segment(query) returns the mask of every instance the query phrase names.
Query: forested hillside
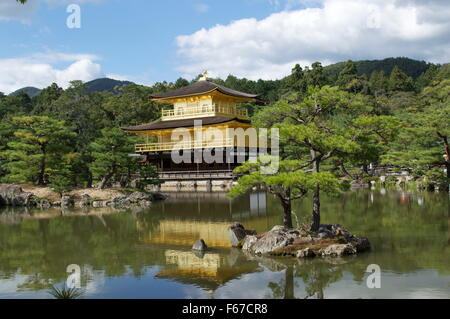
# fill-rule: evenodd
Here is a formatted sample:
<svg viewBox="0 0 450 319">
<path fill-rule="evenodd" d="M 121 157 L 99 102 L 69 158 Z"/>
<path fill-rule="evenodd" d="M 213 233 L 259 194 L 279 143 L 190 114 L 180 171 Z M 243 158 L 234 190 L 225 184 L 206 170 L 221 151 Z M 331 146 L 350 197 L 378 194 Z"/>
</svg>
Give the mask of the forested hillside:
<svg viewBox="0 0 450 319">
<path fill-rule="evenodd" d="M 332 74 L 318 62 L 309 67 L 293 66 L 292 74 L 281 80 L 268 81 L 240 79 L 231 75 L 224 79 L 212 79 L 228 87 L 246 92 L 260 94 L 265 104 L 247 103 L 241 106 L 248 108 L 256 124 L 270 126 L 267 118 L 289 106 L 302 105 L 303 110 L 314 98 L 327 96 L 326 104 L 331 101 L 352 101 L 344 113 L 330 113 L 336 126 L 329 130 L 337 133 L 330 137 L 335 144 L 340 131 L 339 125 L 347 125 L 344 117 L 353 118 L 354 130 L 370 129 L 371 134 L 365 137 L 359 136 L 357 149 L 338 151 L 334 156 L 322 163 L 338 177 L 363 180 L 372 178 L 367 169 L 369 164 L 393 165 L 399 168 L 410 169 L 416 178 L 427 185 L 448 185 L 450 174 L 450 149 L 449 145 L 450 127 L 450 65 L 426 65 L 414 62 L 410 69 L 402 64 L 393 66 L 390 73 L 382 71 L 391 68 L 391 61 L 409 61 L 387 59 L 375 68 L 351 61 L 339 65 L 340 72 Z M 6 96 L 0 93 L 0 182 L 49 185 L 60 191 L 80 186 L 89 187 L 96 183 L 106 186 L 112 181 L 120 182 L 126 185 L 133 173 L 150 174 L 144 167 L 128 156 L 139 139 L 123 133 L 120 127 L 134 125 L 158 120 L 162 107 L 171 107 L 150 101 L 149 95 L 185 86 L 191 82 L 180 78 L 175 83 L 161 82 L 149 87 L 132 84 L 121 83 L 112 90 L 100 84 L 94 92 L 85 83 L 75 81 L 65 90 L 54 84 L 42 90 L 39 95 L 31 97 L 24 92 Z M 289 159 L 297 156 L 285 145 L 282 150 Z M 341 107 L 339 102 L 334 107 Z"/>
<path fill-rule="evenodd" d="M 358 73 L 358 75 L 365 75 L 370 76 L 373 72 L 378 71 L 376 72 L 382 71 L 386 74 L 390 74 L 395 66 L 399 67 L 399 68 L 409 76 L 415 79 L 428 70 L 432 64 L 423 61 L 419 61 L 403 57 L 399 58 L 389 58 L 381 60 L 369 60 L 355 61 Z M 325 67 L 325 74 L 332 76 L 336 76 L 342 71 L 345 66 L 346 62 L 342 62 L 331 65 Z"/>
</svg>

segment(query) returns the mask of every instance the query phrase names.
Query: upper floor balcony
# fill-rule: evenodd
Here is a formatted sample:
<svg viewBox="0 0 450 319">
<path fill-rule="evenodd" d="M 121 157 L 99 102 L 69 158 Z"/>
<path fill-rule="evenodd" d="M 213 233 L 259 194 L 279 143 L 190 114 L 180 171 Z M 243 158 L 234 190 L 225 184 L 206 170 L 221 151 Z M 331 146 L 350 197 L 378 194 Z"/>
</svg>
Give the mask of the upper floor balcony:
<svg viewBox="0 0 450 319">
<path fill-rule="evenodd" d="M 191 118 L 197 118 L 213 116 L 225 116 L 236 117 L 240 119 L 249 120 L 248 111 L 245 109 L 237 109 L 236 107 L 213 104 L 205 106 L 185 107 L 180 107 L 173 110 L 162 110 L 162 121 L 175 120 Z"/>
</svg>

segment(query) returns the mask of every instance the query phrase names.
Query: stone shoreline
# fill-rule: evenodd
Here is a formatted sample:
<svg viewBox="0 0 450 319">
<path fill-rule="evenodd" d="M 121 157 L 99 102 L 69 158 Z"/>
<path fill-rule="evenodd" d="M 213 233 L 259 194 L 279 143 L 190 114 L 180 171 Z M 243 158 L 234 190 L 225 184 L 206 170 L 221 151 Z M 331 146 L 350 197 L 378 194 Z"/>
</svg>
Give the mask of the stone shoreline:
<svg viewBox="0 0 450 319">
<path fill-rule="evenodd" d="M 317 232 L 313 232 L 304 227 L 297 229 L 290 229 L 283 226 L 276 226 L 266 233 L 258 234 L 254 231 L 246 230 L 240 223 L 236 223 L 228 229 L 232 246 L 240 248 L 244 251 L 255 255 L 282 256 L 290 256 L 299 258 L 320 257 L 337 257 L 349 255 L 354 255 L 371 249 L 371 244 L 367 238 L 358 238 L 341 226 L 336 224 L 328 225 L 321 225 Z"/>
<path fill-rule="evenodd" d="M 48 209 L 52 207 L 91 207 L 95 208 L 106 207 L 117 207 L 121 208 L 137 206 L 142 207 L 148 207 L 154 202 L 166 199 L 166 196 L 160 193 L 154 192 L 122 192 L 118 195 L 106 200 L 102 199 L 92 198 L 89 194 L 73 195 L 63 195 L 60 200 L 52 201 L 46 198 L 40 198 L 31 192 L 25 192 L 19 185 L 6 185 L 0 185 L 0 207 L 4 206 L 19 207 L 36 207 L 44 209 Z"/>
</svg>

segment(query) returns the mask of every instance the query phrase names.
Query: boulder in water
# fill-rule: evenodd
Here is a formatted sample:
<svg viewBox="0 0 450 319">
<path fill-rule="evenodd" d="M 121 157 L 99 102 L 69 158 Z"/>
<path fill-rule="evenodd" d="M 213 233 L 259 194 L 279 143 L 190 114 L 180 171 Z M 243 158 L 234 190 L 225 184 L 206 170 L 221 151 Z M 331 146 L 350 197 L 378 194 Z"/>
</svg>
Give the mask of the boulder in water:
<svg viewBox="0 0 450 319">
<path fill-rule="evenodd" d="M 195 251 L 206 251 L 208 248 L 206 244 L 203 239 L 199 239 L 201 240 L 196 241 L 193 246 L 192 249 Z"/>
</svg>

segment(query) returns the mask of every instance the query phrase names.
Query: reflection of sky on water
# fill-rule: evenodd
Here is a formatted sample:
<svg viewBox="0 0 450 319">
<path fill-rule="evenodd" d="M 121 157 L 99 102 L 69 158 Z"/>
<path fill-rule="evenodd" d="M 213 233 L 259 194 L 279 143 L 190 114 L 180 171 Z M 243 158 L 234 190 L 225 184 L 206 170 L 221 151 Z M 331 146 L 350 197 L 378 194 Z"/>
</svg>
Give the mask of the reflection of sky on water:
<svg viewBox="0 0 450 319">
<path fill-rule="evenodd" d="M 201 298 L 232 299 L 245 299 L 249 298 L 262 299 L 272 297 L 272 292 L 267 285 L 271 282 L 282 282 L 285 277 L 285 271 L 273 272 L 263 266 L 261 272 L 245 274 L 238 278 L 230 281 L 212 293 L 193 285 L 182 284 L 170 279 L 159 279 L 155 278 L 161 267 L 147 268 L 142 277 L 136 278 L 130 274 L 120 277 L 109 278 L 101 271 L 94 272 L 92 278 L 85 289 L 85 298 L 128 298 L 132 299 L 141 298 L 147 299 L 160 298 L 195 299 Z M 337 282 L 331 284 L 324 289 L 324 297 L 328 299 L 357 298 L 369 299 L 373 298 L 380 299 L 384 298 L 393 299 L 411 298 L 415 299 L 424 298 L 450 298 L 450 276 L 438 275 L 436 271 L 422 270 L 409 274 L 401 275 L 383 271 L 381 289 L 368 289 L 365 282 L 357 282 L 352 279 L 353 275 L 347 272 L 343 272 L 343 278 Z M 26 280 L 26 276 L 18 275 L 11 279 L 1 280 L 0 291 L 0 297 L 15 298 L 48 298 L 47 291 L 15 293 L 15 288 Z M 295 277 L 295 298 L 305 298 L 305 284 L 301 278 Z"/>
</svg>

